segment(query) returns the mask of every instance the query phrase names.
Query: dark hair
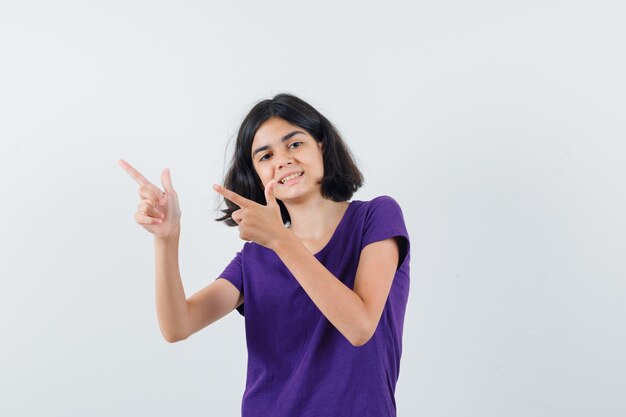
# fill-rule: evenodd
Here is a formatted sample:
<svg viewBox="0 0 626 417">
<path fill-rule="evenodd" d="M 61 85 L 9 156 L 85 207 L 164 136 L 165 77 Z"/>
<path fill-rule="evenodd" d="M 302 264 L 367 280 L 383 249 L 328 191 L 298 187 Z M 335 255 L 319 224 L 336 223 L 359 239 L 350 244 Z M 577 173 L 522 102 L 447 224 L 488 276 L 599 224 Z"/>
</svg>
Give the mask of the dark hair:
<svg viewBox="0 0 626 417">
<path fill-rule="evenodd" d="M 271 117 L 278 117 L 305 130 L 318 142 L 322 142 L 324 175 L 321 184 L 321 192 L 324 197 L 337 202 L 349 200 L 357 189 L 363 185 L 363 177 L 356 165 L 350 151 L 333 125 L 312 106 L 294 95 L 284 93 L 257 103 L 245 117 L 238 132 L 233 157 L 224 180 L 223 186 L 246 198 L 261 204 L 266 204 L 262 183 L 253 166 L 251 153 L 252 142 L 259 127 Z M 232 212 L 240 208 L 229 200 L 224 199 L 227 208 L 220 210 L 225 214 L 215 221 L 224 221 L 229 227 L 238 225 L 231 217 Z M 289 213 L 281 201 L 277 200 L 280 206 L 283 222 L 290 221 Z"/>
</svg>

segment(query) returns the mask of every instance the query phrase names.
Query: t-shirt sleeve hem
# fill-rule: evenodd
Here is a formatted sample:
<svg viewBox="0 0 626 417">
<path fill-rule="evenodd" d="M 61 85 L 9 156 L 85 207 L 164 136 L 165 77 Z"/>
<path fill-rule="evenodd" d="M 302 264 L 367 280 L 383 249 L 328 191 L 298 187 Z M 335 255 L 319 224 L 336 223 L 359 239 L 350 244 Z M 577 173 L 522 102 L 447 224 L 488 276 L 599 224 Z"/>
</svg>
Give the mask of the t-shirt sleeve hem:
<svg viewBox="0 0 626 417">
<path fill-rule="evenodd" d="M 242 257 L 243 249 L 237 253 L 233 259 L 225 269 L 218 276 L 215 280 L 220 279 L 224 279 L 231 283 L 241 294 L 244 294 L 243 273 Z M 241 304 L 237 309 L 239 313 L 243 316 L 244 314 L 244 304 Z"/>
<path fill-rule="evenodd" d="M 369 244 L 395 237 L 400 237 L 400 250 L 398 267 L 400 267 L 408 257 L 410 252 L 410 241 L 408 233 L 401 208 L 393 198 L 388 196 L 380 196 L 373 200 L 370 214 L 368 231 L 363 238 L 361 250 Z"/>
</svg>

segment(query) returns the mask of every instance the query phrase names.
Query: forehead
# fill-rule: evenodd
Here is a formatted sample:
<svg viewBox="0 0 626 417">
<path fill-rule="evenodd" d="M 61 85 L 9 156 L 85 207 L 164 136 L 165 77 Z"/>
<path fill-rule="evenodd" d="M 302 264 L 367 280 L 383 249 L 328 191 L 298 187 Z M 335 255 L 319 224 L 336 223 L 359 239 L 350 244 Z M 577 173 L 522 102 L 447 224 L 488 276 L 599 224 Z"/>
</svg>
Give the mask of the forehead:
<svg viewBox="0 0 626 417">
<path fill-rule="evenodd" d="M 253 139 L 252 148 L 255 148 L 259 146 L 272 145 L 276 142 L 280 142 L 285 135 L 294 131 L 300 131 L 307 135 L 308 135 L 305 129 L 290 123 L 279 117 L 272 117 L 262 124 L 257 130 Z"/>
</svg>

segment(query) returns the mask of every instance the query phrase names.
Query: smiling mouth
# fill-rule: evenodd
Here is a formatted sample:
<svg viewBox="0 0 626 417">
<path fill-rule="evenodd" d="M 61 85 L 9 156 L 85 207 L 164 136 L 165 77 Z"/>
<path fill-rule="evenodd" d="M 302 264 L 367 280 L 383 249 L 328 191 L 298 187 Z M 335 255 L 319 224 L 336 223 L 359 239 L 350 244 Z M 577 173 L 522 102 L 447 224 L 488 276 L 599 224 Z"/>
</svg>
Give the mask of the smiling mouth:
<svg viewBox="0 0 626 417">
<path fill-rule="evenodd" d="M 304 173 L 305 172 L 301 172 L 299 173 L 293 174 L 284 178 L 279 181 L 279 183 L 283 185 L 302 176 Z"/>
</svg>

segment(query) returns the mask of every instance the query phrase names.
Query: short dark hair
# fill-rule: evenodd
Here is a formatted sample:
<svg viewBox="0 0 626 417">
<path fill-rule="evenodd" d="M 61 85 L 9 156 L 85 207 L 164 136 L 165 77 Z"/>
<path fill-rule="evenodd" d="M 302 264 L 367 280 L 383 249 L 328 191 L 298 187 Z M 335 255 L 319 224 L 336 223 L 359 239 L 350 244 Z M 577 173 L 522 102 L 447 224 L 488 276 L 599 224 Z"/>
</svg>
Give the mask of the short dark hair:
<svg viewBox="0 0 626 417">
<path fill-rule="evenodd" d="M 246 198 L 261 204 L 266 204 L 262 183 L 253 166 L 251 151 L 253 139 L 259 127 L 271 117 L 279 117 L 289 123 L 304 129 L 318 142 L 322 142 L 324 174 L 321 184 L 321 192 L 324 197 L 334 201 L 340 202 L 349 200 L 363 183 L 363 177 L 357 166 L 349 149 L 332 123 L 307 102 L 291 94 L 281 93 L 272 98 L 258 102 L 245 117 L 238 132 L 233 156 L 223 182 L 223 186 Z M 224 199 L 227 208 L 220 210 L 225 214 L 215 221 L 223 221 L 229 226 L 237 226 L 230 214 L 240 208 L 229 200 Z M 277 200 L 281 209 L 283 223 L 290 221 L 289 213 L 281 201 Z"/>
</svg>

